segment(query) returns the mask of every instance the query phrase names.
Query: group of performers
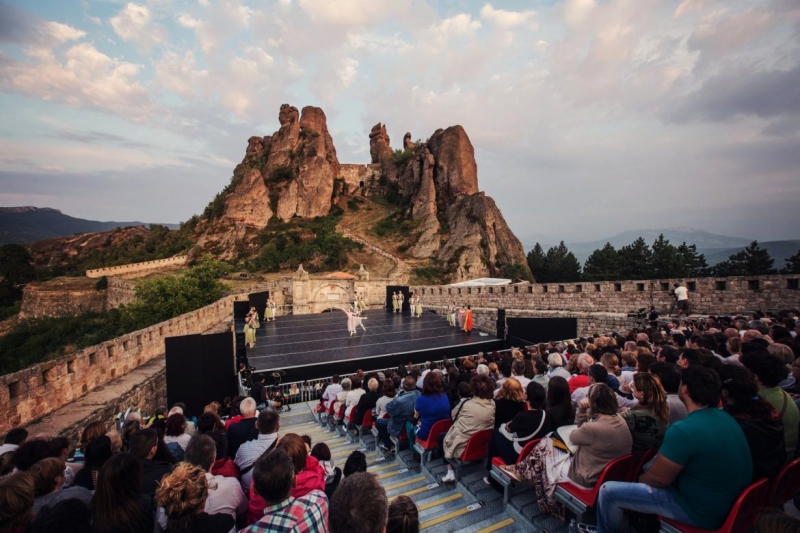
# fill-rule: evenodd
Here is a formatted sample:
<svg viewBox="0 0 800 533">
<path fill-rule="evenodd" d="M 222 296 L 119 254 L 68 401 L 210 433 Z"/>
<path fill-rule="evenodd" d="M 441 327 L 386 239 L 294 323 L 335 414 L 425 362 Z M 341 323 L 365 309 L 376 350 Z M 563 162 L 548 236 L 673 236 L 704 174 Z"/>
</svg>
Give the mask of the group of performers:
<svg viewBox="0 0 800 533">
<path fill-rule="evenodd" d="M 472 313 L 470 305 L 457 307 L 454 301 L 451 301 L 446 310 L 447 318 L 450 325 L 458 328 L 467 333 L 471 331 L 473 327 Z"/>
<path fill-rule="evenodd" d="M 392 300 L 393 312 L 398 313 L 402 312 L 402 309 L 404 300 L 404 296 L 402 292 L 395 291 L 392 296 Z"/>
<path fill-rule="evenodd" d="M 245 318 L 245 324 L 243 330 L 245 337 L 245 345 L 252 349 L 255 345 L 256 339 L 256 331 L 260 326 L 260 317 L 255 307 L 251 307 Z M 271 297 L 266 301 L 265 314 L 265 319 L 267 322 L 275 320 L 276 316 L 277 305 Z"/>
<path fill-rule="evenodd" d="M 420 317 L 422 313 L 422 306 L 420 298 L 416 295 L 417 294 L 413 292 L 409 300 L 411 312 L 411 317 Z"/>
</svg>

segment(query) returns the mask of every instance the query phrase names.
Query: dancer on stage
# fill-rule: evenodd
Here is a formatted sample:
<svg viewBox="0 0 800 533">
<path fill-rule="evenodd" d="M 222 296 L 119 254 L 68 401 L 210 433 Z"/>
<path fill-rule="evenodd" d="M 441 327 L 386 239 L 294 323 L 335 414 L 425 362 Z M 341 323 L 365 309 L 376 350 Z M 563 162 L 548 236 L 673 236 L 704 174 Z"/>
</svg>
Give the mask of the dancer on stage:
<svg viewBox="0 0 800 533">
<path fill-rule="evenodd" d="M 268 322 L 275 319 L 276 315 L 276 305 L 271 296 L 267 301 L 266 305 L 265 316 L 266 321 Z"/>
<path fill-rule="evenodd" d="M 466 315 L 466 310 L 464 306 L 462 305 L 459 310 L 457 316 L 457 326 L 459 329 L 463 329 L 464 324 Z"/>
<path fill-rule="evenodd" d="M 361 326 L 365 334 L 366 329 L 362 321 L 367 319 L 364 317 L 360 317 L 354 312 L 343 309 L 348 318 L 347 324 L 348 330 L 351 336 L 355 335 L 357 327 Z"/>
<path fill-rule="evenodd" d="M 422 312 L 422 308 L 421 299 L 417 295 L 415 307 L 416 315 L 417 317 L 421 317 Z"/>
<path fill-rule="evenodd" d="M 447 307 L 446 312 L 449 325 L 454 326 L 456 325 L 456 320 L 457 308 L 454 301 L 451 301 L 449 306 Z"/>
<path fill-rule="evenodd" d="M 411 313 L 411 317 L 416 317 L 416 304 L 417 298 L 416 293 L 412 293 L 409 299 L 410 309 Z"/>
<path fill-rule="evenodd" d="M 392 309 L 393 313 L 397 313 L 398 307 L 398 300 L 397 291 L 394 291 L 392 295 Z"/>
<path fill-rule="evenodd" d="M 248 315 L 245 319 L 245 324 L 243 330 L 245 337 L 245 344 L 252 349 L 254 347 L 256 339 L 256 327 L 257 322 L 254 321 L 254 317 Z"/>
<path fill-rule="evenodd" d="M 404 301 L 404 295 L 401 290 L 398 293 L 398 312 L 402 314 L 402 310 Z"/>
<path fill-rule="evenodd" d="M 471 306 L 468 304 L 465 313 L 464 326 L 463 331 L 468 333 L 473 329 L 473 324 Z"/>
<path fill-rule="evenodd" d="M 364 312 L 366 310 L 366 306 L 365 299 L 362 293 L 358 293 L 358 303 L 360 311 L 360 312 Z"/>
</svg>

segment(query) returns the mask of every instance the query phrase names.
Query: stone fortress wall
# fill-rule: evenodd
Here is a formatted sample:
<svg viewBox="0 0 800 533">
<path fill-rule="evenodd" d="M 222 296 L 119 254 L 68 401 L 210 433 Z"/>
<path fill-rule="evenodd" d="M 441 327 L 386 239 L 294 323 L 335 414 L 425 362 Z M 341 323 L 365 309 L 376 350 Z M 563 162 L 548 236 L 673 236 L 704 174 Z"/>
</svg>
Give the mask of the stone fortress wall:
<svg viewBox="0 0 800 533">
<path fill-rule="evenodd" d="M 186 255 L 150 261 L 102 268 L 89 270 L 86 271 L 86 276 L 90 278 L 99 278 L 105 276 L 118 276 L 156 270 L 167 267 L 184 265 L 188 259 Z"/>
<path fill-rule="evenodd" d="M 135 297 L 136 282 L 119 278 L 108 278 L 108 285 L 106 289 L 99 290 L 95 288 L 96 281 L 85 278 L 58 278 L 47 282 L 38 283 L 34 282 L 25 286 L 19 316 L 23 318 L 55 317 L 80 314 L 87 311 L 100 312 L 132 303 Z"/>
<path fill-rule="evenodd" d="M 380 173 L 380 164 L 340 164 L 337 178 L 343 180 L 348 194 L 355 194 L 357 191 L 366 189 L 376 182 Z"/>
</svg>

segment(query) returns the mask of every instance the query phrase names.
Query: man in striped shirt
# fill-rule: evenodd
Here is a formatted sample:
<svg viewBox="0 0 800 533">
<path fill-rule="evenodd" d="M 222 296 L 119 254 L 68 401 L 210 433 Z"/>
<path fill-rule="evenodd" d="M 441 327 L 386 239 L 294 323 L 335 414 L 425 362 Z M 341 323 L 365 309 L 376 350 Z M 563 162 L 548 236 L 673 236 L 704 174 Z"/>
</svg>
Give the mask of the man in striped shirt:
<svg viewBox="0 0 800 533">
<path fill-rule="evenodd" d="M 249 488 L 253 473 L 253 469 L 258 458 L 267 451 L 274 449 L 279 438 L 278 432 L 280 425 L 280 418 L 278 413 L 275 409 L 267 408 L 260 411 L 256 424 L 259 433 L 257 439 L 246 442 L 240 446 L 236 454 L 234 462 L 238 466 L 240 473 L 242 487 L 246 494 L 249 494 Z"/>
<path fill-rule="evenodd" d="M 328 533 L 328 500 L 324 492 L 316 489 L 299 498 L 290 497 L 290 493 L 295 481 L 295 473 L 292 461 L 284 450 L 280 449 L 269 453 L 259 459 L 255 464 L 253 476 L 254 490 L 267 502 L 263 518 L 243 531 L 249 533 Z"/>
</svg>

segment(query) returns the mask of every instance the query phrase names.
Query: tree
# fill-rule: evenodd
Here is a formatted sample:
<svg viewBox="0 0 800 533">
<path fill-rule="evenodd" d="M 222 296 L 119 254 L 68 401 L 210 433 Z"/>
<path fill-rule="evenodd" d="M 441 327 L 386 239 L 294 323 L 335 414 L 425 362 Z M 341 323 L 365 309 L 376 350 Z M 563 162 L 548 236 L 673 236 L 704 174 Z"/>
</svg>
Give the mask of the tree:
<svg viewBox="0 0 800 533">
<path fill-rule="evenodd" d="M 617 251 L 608 241 L 603 248 L 595 250 L 586 260 L 583 271 L 583 278 L 588 281 L 603 281 L 621 279 L 621 264 L 619 255 Z"/>
<path fill-rule="evenodd" d="M 786 266 L 782 271 L 782 273 L 787 274 L 800 274 L 800 249 L 795 254 L 789 257 L 785 260 Z"/>
<path fill-rule="evenodd" d="M 541 245 L 537 242 L 533 249 L 529 251 L 526 257 L 527 262 L 535 281 L 539 282 L 542 275 L 545 261 L 545 254 Z"/>
<path fill-rule="evenodd" d="M 618 251 L 621 264 L 621 279 L 648 279 L 652 277 L 652 252 L 642 237 L 640 237 L 629 245 L 623 247 Z"/>
<path fill-rule="evenodd" d="M 715 266 L 714 271 L 717 276 L 749 276 L 773 274 L 778 273 L 774 266 L 774 260 L 766 249 L 761 248 L 755 240 L 747 248 L 729 256 L 728 260 L 721 262 Z"/>
<path fill-rule="evenodd" d="M 678 249 L 674 246 L 660 234 L 658 238 L 653 243 L 651 247 L 651 261 L 650 270 L 653 278 L 670 278 L 685 277 L 685 268 L 683 262 L 683 257 L 679 254 Z"/>
<path fill-rule="evenodd" d="M 580 280 L 581 270 L 580 264 L 572 252 L 570 252 L 562 240 L 560 244 L 549 249 L 545 257 L 543 269 L 543 279 L 539 280 L 541 282 L 575 282 Z"/>
<path fill-rule="evenodd" d="M 709 276 L 711 272 L 704 255 L 697 252 L 697 248 L 695 244 L 687 245 L 685 242 L 678 246 L 677 251 L 682 260 L 683 270 L 677 277 L 702 277 Z"/>
<path fill-rule="evenodd" d="M 7 244 L 0 247 L 0 283 L 0 307 L 10 307 L 22 298 L 22 289 L 19 287 L 36 278 L 31 256 L 23 246 L 16 244 Z"/>
</svg>

